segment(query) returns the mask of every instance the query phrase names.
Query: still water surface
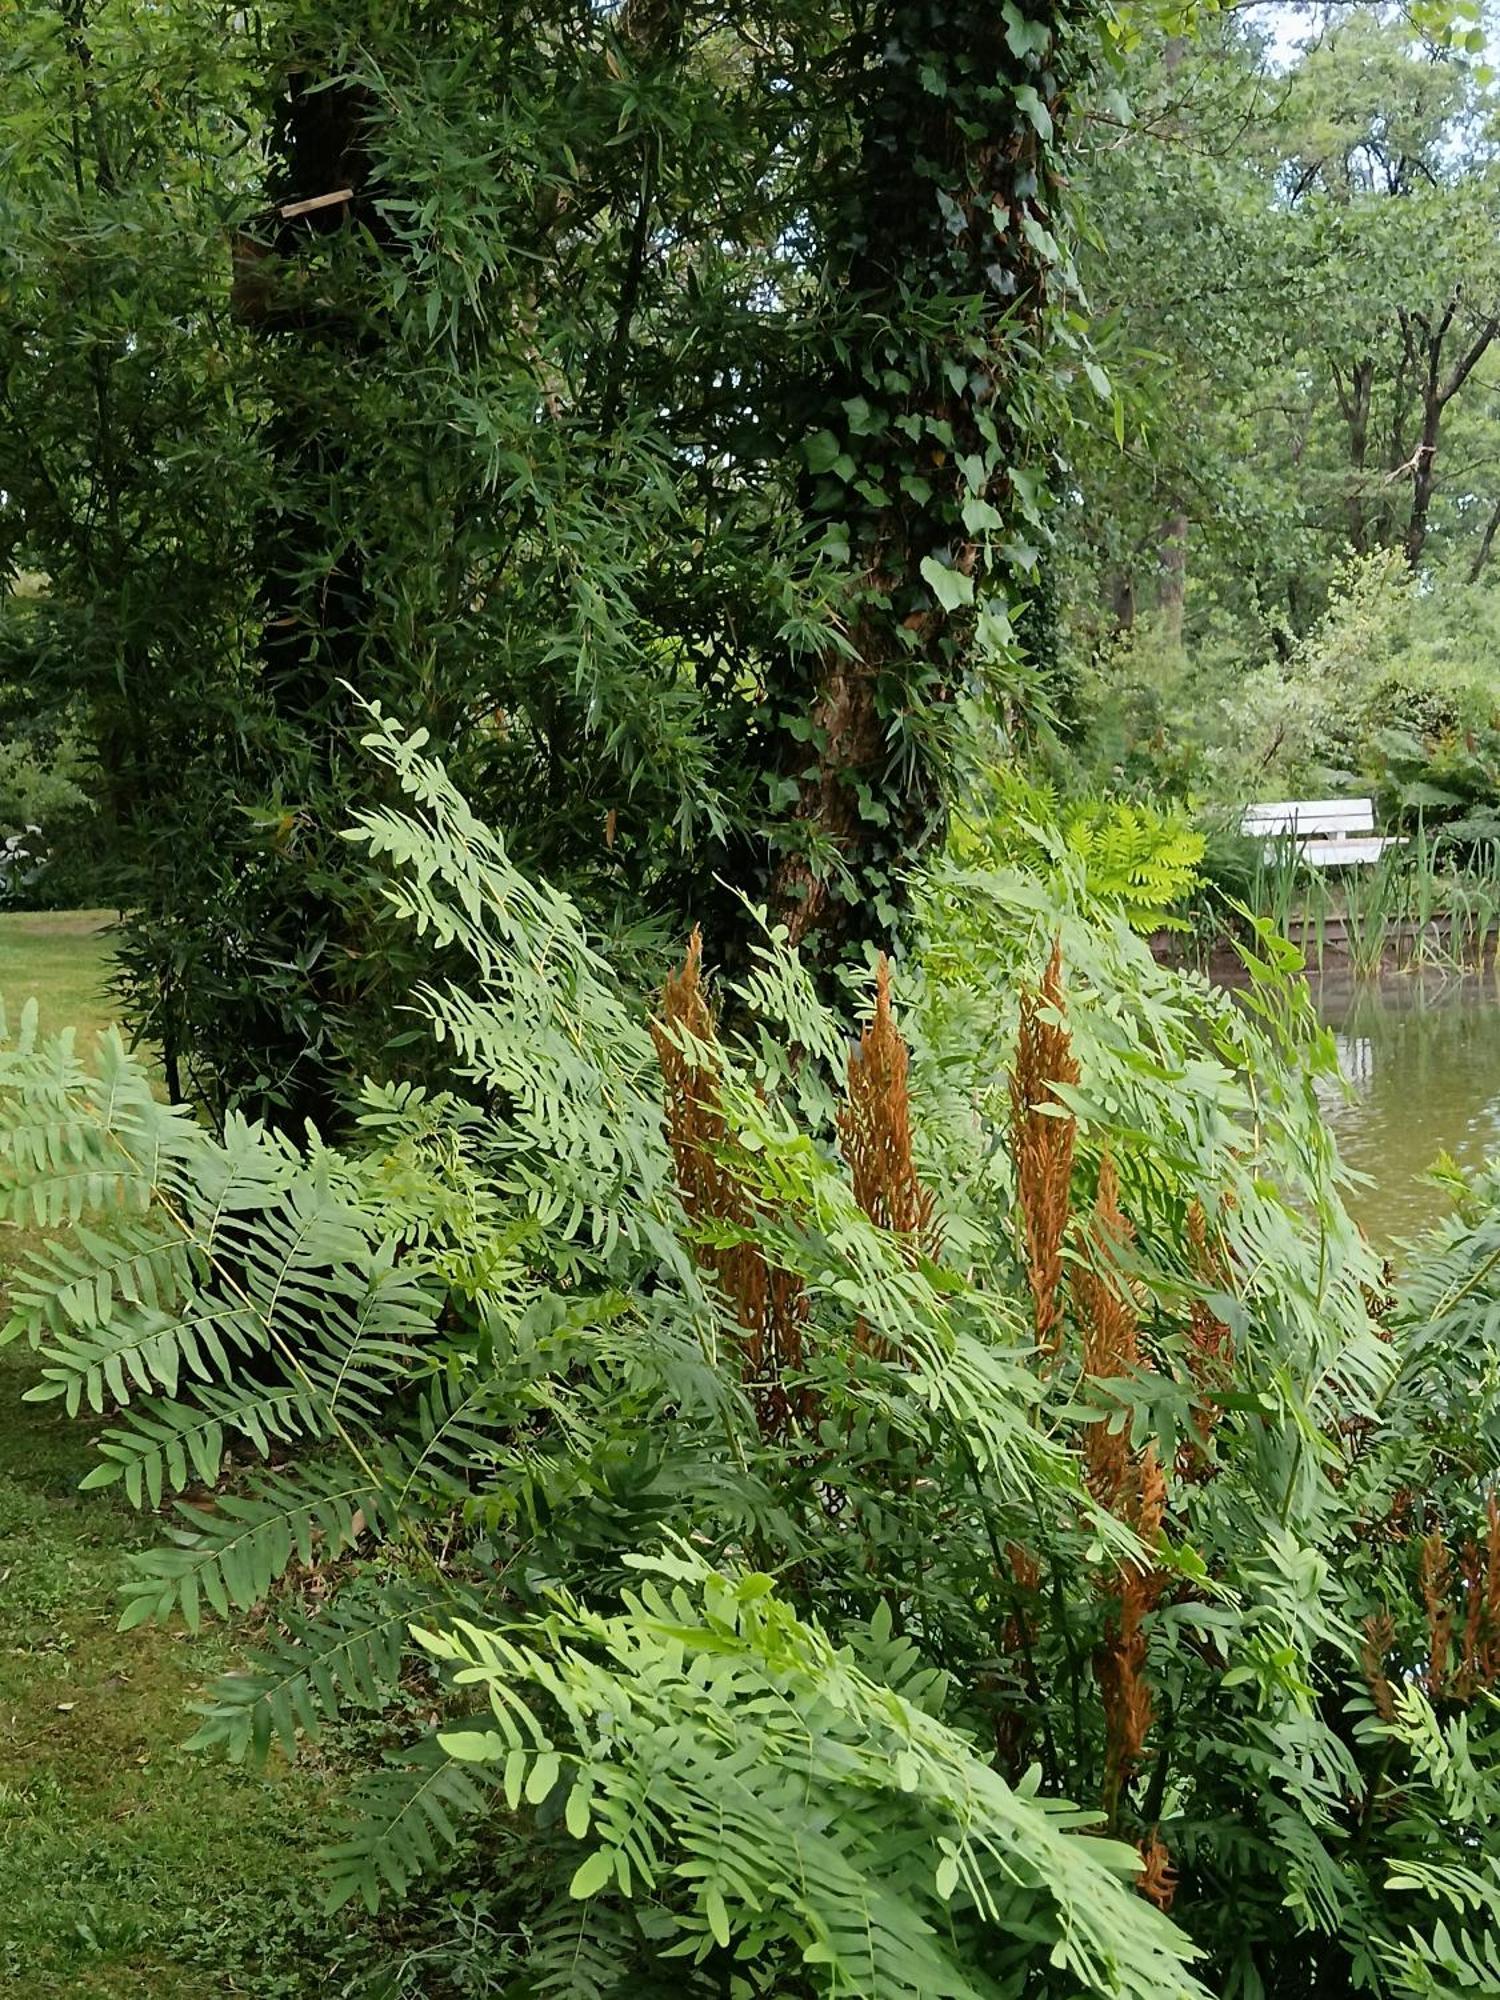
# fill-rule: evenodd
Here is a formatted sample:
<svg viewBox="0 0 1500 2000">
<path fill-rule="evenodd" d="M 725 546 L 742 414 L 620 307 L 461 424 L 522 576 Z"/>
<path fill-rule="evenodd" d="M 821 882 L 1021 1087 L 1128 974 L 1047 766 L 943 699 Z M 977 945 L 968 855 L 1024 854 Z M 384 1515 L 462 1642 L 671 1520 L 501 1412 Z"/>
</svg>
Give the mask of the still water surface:
<svg viewBox="0 0 1500 2000">
<path fill-rule="evenodd" d="M 1349 1092 L 1327 1091 L 1324 1106 L 1345 1161 L 1371 1178 L 1371 1185 L 1354 1190 L 1349 1206 L 1381 1247 L 1410 1236 L 1446 1211 L 1448 1199 L 1421 1179 L 1441 1151 L 1472 1168 L 1500 1151 L 1500 981 L 1489 975 L 1461 977 L 1414 973 L 1371 982 L 1313 982 L 1313 996 L 1322 1020 L 1333 1030 Z"/>
</svg>

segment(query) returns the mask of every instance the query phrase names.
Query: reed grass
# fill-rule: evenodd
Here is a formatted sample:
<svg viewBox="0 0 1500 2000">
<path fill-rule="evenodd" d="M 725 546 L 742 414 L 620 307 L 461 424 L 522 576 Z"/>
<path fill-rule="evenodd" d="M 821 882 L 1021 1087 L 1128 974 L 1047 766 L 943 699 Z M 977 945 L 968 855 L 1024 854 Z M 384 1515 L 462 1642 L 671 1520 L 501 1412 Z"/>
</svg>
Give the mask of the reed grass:
<svg viewBox="0 0 1500 2000">
<path fill-rule="evenodd" d="M 1249 908 L 1299 943 L 1311 968 L 1321 973 L 1330 962 L 1342 964 L 1357 977 L 1372 977 L 1384 970 L 1474 970 L 1496 962 L 1500 950 L 1500 840 L 1489 840 L 1459 858 L 1420 822 L 1410 840 L 1388 847 L 1375 864 L 1333 872 L 1310 867 L 1301 857 L 1295 837 L 1286 834 L 1264 843 L 1251 877 Z"/>
</svg>

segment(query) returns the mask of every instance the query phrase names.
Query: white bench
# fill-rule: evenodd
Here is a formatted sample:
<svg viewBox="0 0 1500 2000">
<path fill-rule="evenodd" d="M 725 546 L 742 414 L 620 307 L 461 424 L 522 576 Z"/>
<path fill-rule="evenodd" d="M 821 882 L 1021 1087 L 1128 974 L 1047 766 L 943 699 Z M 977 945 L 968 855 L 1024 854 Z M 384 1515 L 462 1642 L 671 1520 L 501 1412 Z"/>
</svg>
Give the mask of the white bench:
<svg viewBox="0 0 1500 2000">
<path fill-rule="evenodd" d="M 1300 858 L 1315 868 L 1376 863 L 1388 847 L 1402 844 L 1399 837 L 1375 836 L 1373 803 L 1369 798 L 1260 803 L 1246 808 L 1241 823 L 1242 834 L 1265 841 L 1268 854 L 1286 843 L 1293 843 Z"/>
</svg>

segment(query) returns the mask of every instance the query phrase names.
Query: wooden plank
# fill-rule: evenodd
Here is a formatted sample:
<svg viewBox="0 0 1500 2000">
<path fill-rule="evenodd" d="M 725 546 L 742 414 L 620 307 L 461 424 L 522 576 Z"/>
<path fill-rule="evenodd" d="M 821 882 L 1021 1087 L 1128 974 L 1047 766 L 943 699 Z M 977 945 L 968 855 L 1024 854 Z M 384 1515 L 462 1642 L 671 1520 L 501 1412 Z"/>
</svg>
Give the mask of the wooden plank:
<svg viewBox="0 0 1500 2000">
<path fill-rule="evenodd" d="M 290 220 L 353 199 L 354 192 L 352 188 L 347 187 L 281 206 L 278 211 L 282 220 Z"/>
<path fill-rule="evenodd" d="M 1373 803 L 1370 799 L 1356 800 L 1291 801 L 1255 805 L 1247 808 L 1242 816 L 1241 829 L 1247 836 L 1307 833 L 1353 834 L 1372 832 L 1374 825 Z"/>
<path fill-rule="evenodd" d="M 1401 839 L 1381 836 L 1335 836 L 1327 839 L 1304 840 L 1298 843 L 1299 855 L 1309 865 L 1315 867 L 1354 865 L 1370 865 L 1378 862 L 1387 848 L 1404 844 Z"/>
<path fill-rule="evenodd" d="M 1325 818 L 1340 821 L 1373 818 L 1373 802 L 1367 798 L 1357 799 L 1292 801 L 1253 804 L 1245 809 L 1246 819 L 1308 822 L 1310 818 Z"/>
</svg>

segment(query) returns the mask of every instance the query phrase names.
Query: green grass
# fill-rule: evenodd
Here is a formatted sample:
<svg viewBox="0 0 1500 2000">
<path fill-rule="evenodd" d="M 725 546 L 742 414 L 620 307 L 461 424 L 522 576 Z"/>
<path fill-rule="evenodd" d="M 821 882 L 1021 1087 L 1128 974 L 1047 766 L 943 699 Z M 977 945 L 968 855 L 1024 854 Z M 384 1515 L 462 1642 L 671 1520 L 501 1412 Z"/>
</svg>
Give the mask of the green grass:
<svg viewBox="0 0 1500 2000">
<path fill-rule="evenodd" d="M 182 1750 L 194 1687 L 234 1660 L 234 1635 L 149 1629 L 122 1636 L 115 1631 L 115 1593 L 130 1551 L 156 1528 L 106 1496 L 76 1492 L 88 1462 L 88 1427 L 21 1398 L 37 1373 L 28 1353 L 0 1349 L 0 1997 L 108 1996 L 108 2000 L 201 2000 L 232 1993 L 271 1996 L 350 1991 L 351 1962 L 376 1950 L 369 1928 L 321 1918 L 315 1849 L 332 1829 L 335 1782 L 315 1764 L 252 1773 Z M 85 914 L 0 916 L 0 992 L 13 1027 L 22 1002 L 35 995 L 45 1028 L 74 1024 L 89 1038 L 109 1021 L 107 916 Z M 15 1236 L 0 1252 L 9 1263 L 19 1245 Z"/>
<path fill-rule="evenodd" d="M 43 1030 L 52 1031 L 71 1025 L 77 1029 L 84 1047 L 112 1019 L 107 986 L 110 970 L 108 932 L 114 918 L 108 911 L 13 913 L 0 915 L 0 993 L 12 1030 L 27 999 L 37 999 Z"/>
</svg>

